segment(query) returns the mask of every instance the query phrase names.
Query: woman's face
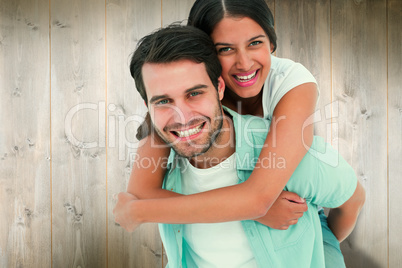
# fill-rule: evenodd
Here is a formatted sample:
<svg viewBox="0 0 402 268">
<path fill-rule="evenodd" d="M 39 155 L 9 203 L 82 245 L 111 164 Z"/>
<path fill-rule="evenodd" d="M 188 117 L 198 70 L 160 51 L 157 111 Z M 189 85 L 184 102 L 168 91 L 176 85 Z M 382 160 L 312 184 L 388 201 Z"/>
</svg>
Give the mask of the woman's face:
<svg viewBox="0 0 402 268">
<path fill-rule="evenodd" d="M 213 41 L 218 52 L 218 56 L 222 66 L 222 75 L 227 87 L 233 91 L 239 96 L 243 98 L 248 98 L 256 96 L 261 90 L 268 75 L 271 65 L 271 54 L 273 47 L 270 43 L 269 38 L 261 26 L 251 19 L 247 17 L 238 18 L 230 17 L 225 17 L 216 25 L 211 35 Z"/>
</svg>

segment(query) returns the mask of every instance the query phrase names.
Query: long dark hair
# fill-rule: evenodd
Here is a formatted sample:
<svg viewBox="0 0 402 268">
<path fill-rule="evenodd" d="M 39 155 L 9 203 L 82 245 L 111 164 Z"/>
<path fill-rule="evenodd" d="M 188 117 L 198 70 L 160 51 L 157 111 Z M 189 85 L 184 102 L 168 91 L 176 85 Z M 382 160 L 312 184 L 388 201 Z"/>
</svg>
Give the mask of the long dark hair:
<svg viewBox="0 0 402 268">
<path fill-rule="evenodd" d="M 274 27 L 274 19 L 272 14 L 265 1 L 263 0 L 197 0 L 192 7 L 188 19 L 188 25 L 196 27 L 202 30 L 210 36 L 216 25 L 225 17 L 248 17 L 258 23 L 268 36 L 271 43 L 274 47 L 273 52 L 276 50 L 277 44 L 277 39 Z"/>
</svg>

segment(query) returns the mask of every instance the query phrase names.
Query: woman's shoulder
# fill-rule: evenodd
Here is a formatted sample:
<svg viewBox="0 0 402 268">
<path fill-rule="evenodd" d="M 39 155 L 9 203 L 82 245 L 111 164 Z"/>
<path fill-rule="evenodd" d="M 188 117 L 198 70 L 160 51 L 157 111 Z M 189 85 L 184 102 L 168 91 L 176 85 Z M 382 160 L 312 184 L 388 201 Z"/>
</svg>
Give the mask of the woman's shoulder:
<svg viewBox="0 0 402 268">
<path fill-rule="evenodd" d="M 290 59 L 284 58 L 280 58 L 273 55 L 271 55 L 271 71 L 276 74 L 285 75 L 295 70 L 303 70 L 308 72 L 308 70 L 301 64 Z"/>
<path fill-rule="evenodd" d="M 279 58 L 275 56 L 271 55 L 271 69 L 266 81 L 265 86 L 275 91 L 277 87 L 284 87 L 289 90 L 298 85 L 304 83 L 311 82 L 316 83 L 315 79 L 309 70 L 301 64 L 292 60 L 284 58 Z"/>
<path fill-rule="evenodd" d="M 291 90 L 296 87 L 302 84 L 311 82 L 317 84 L 317 83 L 313 75 L 301 64 L 289 59 L 281 58 L 271 55 L 271 69 L 266 81 L 264 85 L 263 100 L 263 105 L 264 117 L 269 118 L 273 115 L 273 112 L 276 106 L 284 95 Z"/>
</svg>

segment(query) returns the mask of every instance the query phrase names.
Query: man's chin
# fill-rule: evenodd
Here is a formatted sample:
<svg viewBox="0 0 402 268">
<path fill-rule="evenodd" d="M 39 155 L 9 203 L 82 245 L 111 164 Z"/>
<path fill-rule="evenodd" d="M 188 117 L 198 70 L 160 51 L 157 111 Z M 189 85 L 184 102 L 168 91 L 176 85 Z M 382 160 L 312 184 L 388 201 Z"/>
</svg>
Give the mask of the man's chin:
<svg viewBox="0 0 402 268">
<path fill-rule="evenodd" d="M 182 157 L 188 158 L 192 158 L 203 154 L 209 149 L 207 148 L 201 148 L 197 150 L 194 150 L 194 148 L 190 148 L 193 150 L 186 150 L 181 148 L 177 148 L 173 147 L 173 148 L 176 152 L 176 153 Z"/>
</svg>

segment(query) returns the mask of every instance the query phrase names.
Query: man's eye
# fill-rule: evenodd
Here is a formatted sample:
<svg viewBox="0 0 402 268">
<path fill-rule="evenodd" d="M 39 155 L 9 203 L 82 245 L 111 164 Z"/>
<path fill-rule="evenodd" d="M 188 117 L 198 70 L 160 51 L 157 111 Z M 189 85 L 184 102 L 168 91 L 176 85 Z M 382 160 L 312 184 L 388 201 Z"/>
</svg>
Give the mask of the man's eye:
<svg viewBox="0 0 402 268">
<path fill-rule="evenodd" d="M 155 103 L 157 105 L 169 104 L 168 103 L 169 101 L 165 99 L 166 100 L 162 100 Z"/>
<path fill-rule="evenodd" d="M 200 92 L 191 92 L 189 95 L 192 97 L 196 96 L 200 94 Z"/>
</svg>

